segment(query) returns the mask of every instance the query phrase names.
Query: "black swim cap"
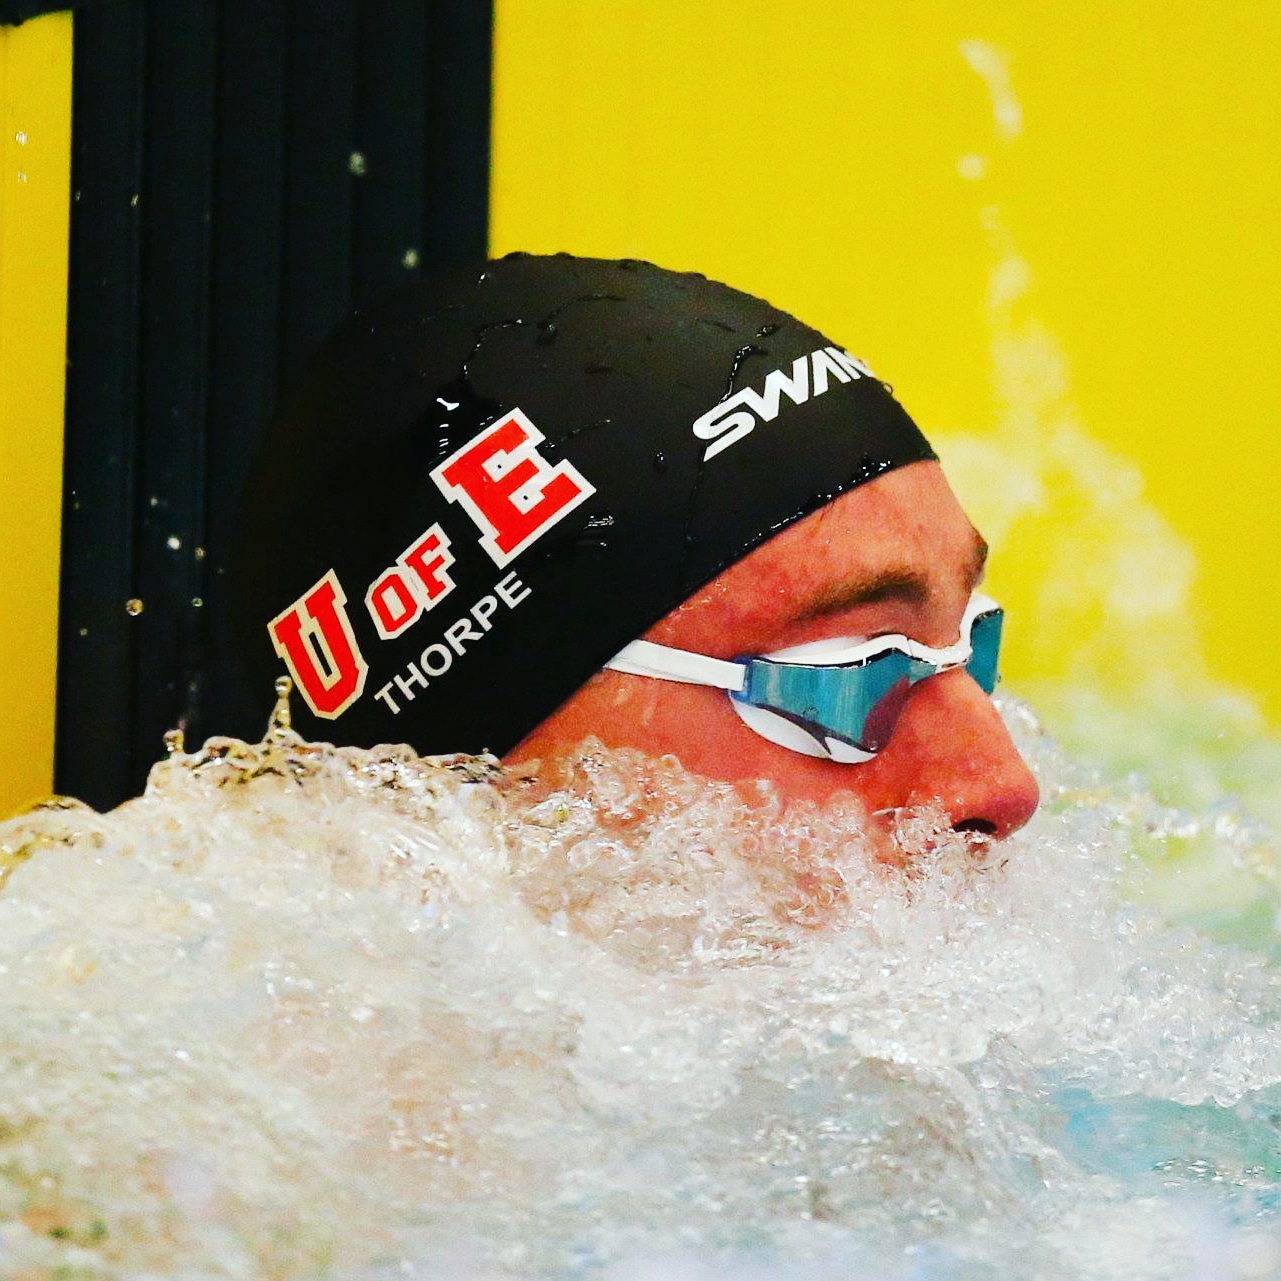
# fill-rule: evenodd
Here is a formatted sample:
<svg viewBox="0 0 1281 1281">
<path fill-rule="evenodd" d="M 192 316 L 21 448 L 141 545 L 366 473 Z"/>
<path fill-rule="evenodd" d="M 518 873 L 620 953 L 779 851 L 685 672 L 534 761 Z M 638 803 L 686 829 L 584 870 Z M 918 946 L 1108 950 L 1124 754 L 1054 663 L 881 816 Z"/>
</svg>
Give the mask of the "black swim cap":
<svg viewBox="0 0 1281 1281">
<path fill-rule="evenodd" d="M 236 593 L 252 673 L 268 687 L 286 666 L 308 710 L 297 708 L 297 724 L 308 735 L 362 745 L 406 741 L 422 752 L 507 752 L 621 649 L 757 544 L 839 494 L 896 467 L 936 456 L 908 416 L 866 366 L 814 330 L 766 303 L 717 283 L 640 262 L 512 255 L 474 270 L 414 285 L 353 316 L 315 355 L 269 429 L 243 501 Z"/>
</svg>

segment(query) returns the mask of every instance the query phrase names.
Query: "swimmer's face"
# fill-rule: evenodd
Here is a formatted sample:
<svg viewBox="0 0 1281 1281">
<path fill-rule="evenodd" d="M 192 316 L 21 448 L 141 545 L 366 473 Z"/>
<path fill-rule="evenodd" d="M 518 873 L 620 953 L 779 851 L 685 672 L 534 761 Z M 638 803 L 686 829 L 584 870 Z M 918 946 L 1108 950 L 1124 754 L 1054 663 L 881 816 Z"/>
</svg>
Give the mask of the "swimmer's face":
<svg viewBox="0 0 1281 1281">
<path fill-rule="evenodd" d="M 850 765 L 801 755 L 764 740 L 744 725 L 721 690 L 607 671 L 597 674 L 505 758 L 511 764 L 571 748 L 592 734 L 608 745 L 677 756 L 685 767 L 705 776 L 739 784 L 750 797 L 759 779 L 771 780 L 784 800 L 826 801 L 837 791 L 853 792 L 871 813 L 939 802 L 954 826 L 1005 837 L 1026 822 L 1038 805 L 1038 787 L 988 698 L 964 669 L 929 677 L 911 688 L 888 745 L 870 761 Z M 899 468 L 847 494 L 783 532 L 730 568 L 646 633 L 645 640 L 726 659 L 833 637 L 868 637 L 898 632 L 933 648 L 955 643 L 965 607 L 982 571 L 984 544 L 960 508 L 937 462 L 920 462 Z"/>
</svg>

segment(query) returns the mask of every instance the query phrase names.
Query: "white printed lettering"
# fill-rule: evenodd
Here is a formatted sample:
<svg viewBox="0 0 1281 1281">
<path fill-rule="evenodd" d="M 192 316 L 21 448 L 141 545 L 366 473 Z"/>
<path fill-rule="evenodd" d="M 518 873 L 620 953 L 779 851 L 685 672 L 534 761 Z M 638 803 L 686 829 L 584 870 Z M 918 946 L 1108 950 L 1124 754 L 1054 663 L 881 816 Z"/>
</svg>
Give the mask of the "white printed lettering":
<svg viewBox="0 0 1281 1281">
<path fill-rule="evenodd" d="M 449 626 L 445 632 L 445 638 L 459 657 L 463 655 L 465 647 L 463 643 L 466 640 L 482 640 L 482 633 L 475 631 L 471 617 L 464 617 Z"/>
<path fill-rule="evenodd" d="M 393 715 L 399 715 L 403 709 L 397 697 L 406 703 L 414 701 L 419 690 L 428 689 L 432 680 L 443 676 L 449 671 L 457 657 L 461 658 L 472 643 L 482 641 L 485 633 L 493 629 L 492 618 L 498 609 L 500 599 L 511 610 L 533 594 L 531 589 L 520 581 L 514 572 L 510 572 L 493 588 L 493 594 L 482 595 L 467 613 L 458 618 L 444 630 L 442 640 L 427 645 L 415 661 L 410 662 L 375 694 L 375 698 L 384 704 Z"/>
<path fill-rule="evenodd" d="M 531 590 L 518 580 L 514 572 L 509 574 L 495 586 L 495 590 L 510 609 L 514 609 L 518 604 L 532 594 Z"/>
<path fill-rule="evenodd" d="M 829 348 L 814 352 L 812 358 L 813 374 L 813 383 L 812 392 L 815 397 L 827 391 L 829 373 L 835 376 L 839 382 L 844 383 L 851 381 L 851 376 L 837 357 L 834 349 Z"/>
<path fill-rule="evenodd" d="M 420 688 L 424 689 L 428 688 L 428 682 L 415 663 L 411 661 L 403 678 L 399 675 L 394 676 L 393 680 L 404 698 L 408 701 L 413 701 L 416 696 L 414 692 L 410 687 L 410 682 L 416 683 Z"/>
<path fill-rule="evenodd" d="M 790 374 L 782 369 L 773 370 L 766 376 L 762 390 L 746 387 L 727 397 L 693 422 L 692 430 L 699 439 L 711 442 L 703 455 L 704 462 L 709 460 L 751 432 L 758 423 L 771 423 L 780 413 L 784 394 L 796 406 L 828 391 L 830 374 L 843 384 L 864 377 L 875 377 L 867 366 L 841 349 L 829 346 L 793 360 Z"/>
<path fill-rule="evenodd" d="M 448 671 L 453 661 L 453 653 L 446 645 L 439 643 L 433 643 L 424 648 L 419 660 L 422 664 L 424 669 L 433 677 L 439 677 Z M 441 664 L 438 668 L 433 666 L 428 656 L 440 655 Z"/>
<path fill-rule="evenodd" d="M 484 631 L 488 631 L 492 626 L 491 619 L 498 607 L 498 602 L 493 596 L 485 595 L 480 598 L 471 609 L 471 613 Z"/>
</svg>

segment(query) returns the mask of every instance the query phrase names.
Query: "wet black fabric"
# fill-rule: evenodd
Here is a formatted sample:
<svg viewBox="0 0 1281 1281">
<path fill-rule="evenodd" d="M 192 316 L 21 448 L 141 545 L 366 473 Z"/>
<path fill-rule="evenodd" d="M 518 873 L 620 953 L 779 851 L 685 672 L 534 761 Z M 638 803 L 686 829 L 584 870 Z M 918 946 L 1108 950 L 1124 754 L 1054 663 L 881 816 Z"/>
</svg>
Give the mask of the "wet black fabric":
<svg viewBox="0 0 1281 1281">
<path fill-rule="evenodd" d="M 935 456 L 918 429 L 877 378 L 828 376 L 822 394 L 779 398 L 778 412 L 711 457 L 692 424 L 743 387 L 764 391 L 771 371 L 789 372 L 832 342 L 769 304 L 714 282 L 637 262 L 515 255 L 439 280 L 416 284 L 356 315 L 317 352 L 270 428 L 245 496 L 235 584 L 251 669 L 266 685 L 285 670 L 269 639 L 268 624 L 332 569 L 345 592 L 352 633 L 369 669 L 362 695 L 336 719 L 319 720 L 298 706 L 297 723 L 306 734 L 354 744 L 407 741 L 423 752 L 509 750 L 619 650 L 751 548 L 831 498 L 900 465 Z M 551 465 L 567 459 L 596 491 L 503 567 L 480 546 L 481 531 L 458 502 L 450 503 L 428 473 L 483 429 L 516 408 L 546 437 L 537 452 Z M 381 640 L 364 601 L 369 585 L 434 521 L 451 539 L 453 590 L 395 639 Z M 529 594 L 514 607 L 500 602 L 489 627 L 436 677 L 423 665 L 441 667 L 446 629 L 512 572 Z M 817 392 L 816 372 L 805 366 L 808 393 Z"/>
</svg>

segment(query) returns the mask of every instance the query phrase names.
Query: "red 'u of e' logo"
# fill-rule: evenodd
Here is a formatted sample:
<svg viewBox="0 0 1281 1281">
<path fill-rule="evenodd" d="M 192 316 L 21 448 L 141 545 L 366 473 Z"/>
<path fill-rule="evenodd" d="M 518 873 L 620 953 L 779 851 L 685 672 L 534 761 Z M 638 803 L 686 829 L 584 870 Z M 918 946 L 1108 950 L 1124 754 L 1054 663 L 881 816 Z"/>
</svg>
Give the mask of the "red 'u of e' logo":
<svg viewBox="0 0 1281 1281">
<path fill-rule="evenodd" d="M 497 565 L 505 566 L 596 491 L 568 461 L 551 464 L 536 451 L 545 438 L 520 409 L 515 409 L 479 433 L 429 473 L 446 499 L 463 507 L 481 532 L 480 544 Z M 347 599 L 333 569 L 267 626 L 276 652 L 284 660 L 302 697 L 317 717 L 338 718 L 363 692 L 368 669 L 344 607 Z M 454 561 L 449 538 L 435 523 L 370 584 L 364 600 L 381 638 L 389 639 L 400 634 L 456 586 L 447 571 Z"/>
</svg>

